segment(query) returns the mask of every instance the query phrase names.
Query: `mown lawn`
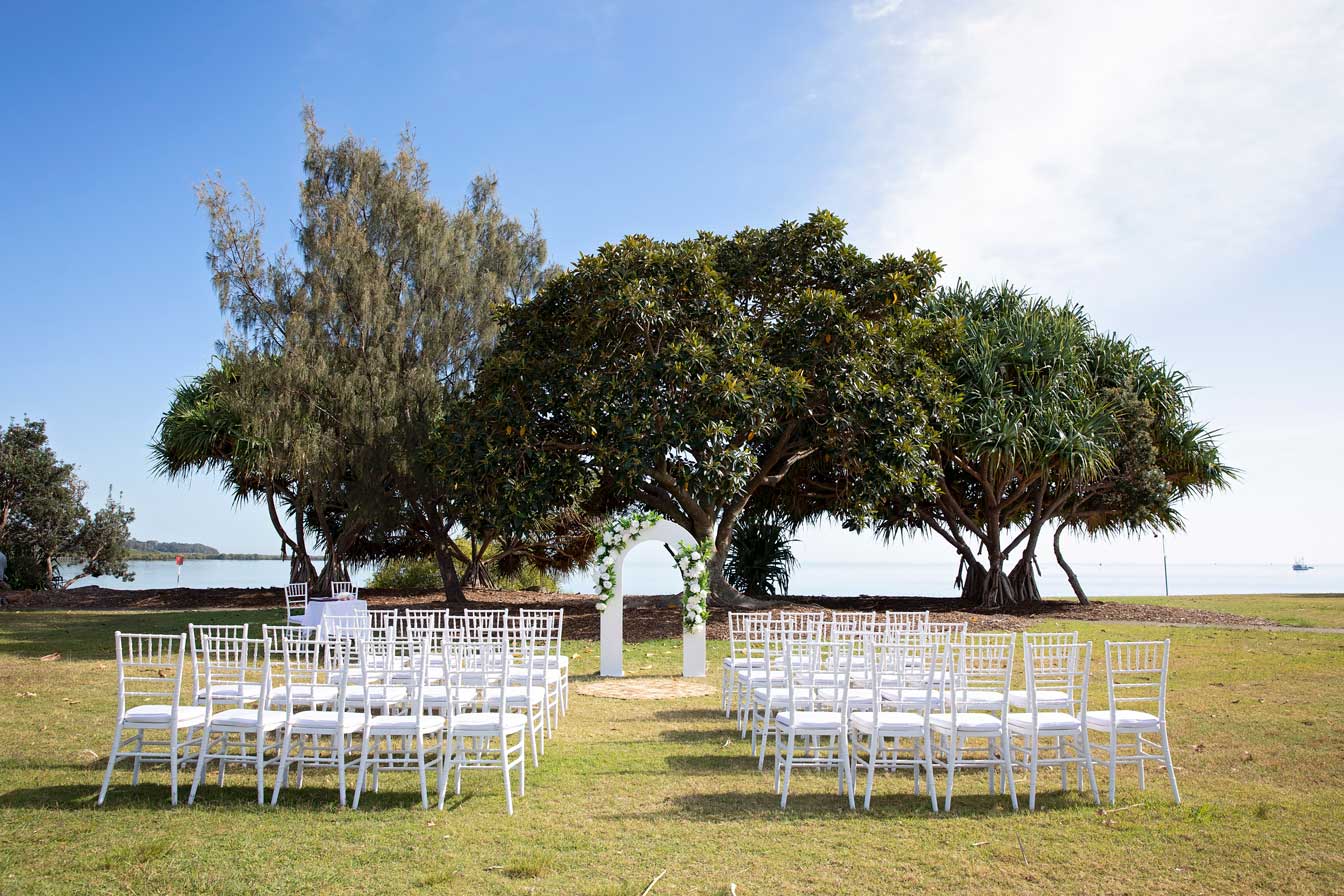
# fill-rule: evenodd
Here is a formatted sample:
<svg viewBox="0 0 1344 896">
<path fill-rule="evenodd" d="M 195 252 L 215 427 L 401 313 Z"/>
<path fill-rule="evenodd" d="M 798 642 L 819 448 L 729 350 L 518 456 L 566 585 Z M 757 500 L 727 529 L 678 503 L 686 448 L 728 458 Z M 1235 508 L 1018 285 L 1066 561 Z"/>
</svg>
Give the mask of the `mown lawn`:
<svg viewBox="0 0 1344 896">
<path fill-rule="evenodd" d="M 1259 595 L 1213 595 L 1166 597 L 1110 597 L 1098 599 L 1106 602 L 1135 603 L 1224 612 L 1268 619 L 1283 625 L 1310 627 L 1344 628 L 1344 595 L 1310 595 L 1263 594 Z"/>
<path fill-rule="evenodd" d="M 799 773 L 786 813 L 712 698 L 633 703 L 574 695 L 571 711 L 509 819 L 495 775 L 476 772 L 443 813 L 413 808 L 412 779 L 391 777 L 357 812 L 337 810 L 331 776 L 311 775 L 302 791 L 287 791 L 278 809 L 256 807 L 248 776 L 232 772 L 227 788 L 206 787 L 194 807 L 168 808 L 165 771 L 150 772 L 138 789 L 121 772 L 104 808 L 94 808 L 115 705 L 111 630 L 178 631 L 188 613 L 8 613 L 0 622 L 0 893 L 455 893 L 638 894 L 663 870 L 654 893 L 775 894 L 938 892 L 1338 893 L 1344 890 L 1344 699 L 1339 692 L 1344 636 L 1093 624 L 1079 627 L 1092 640 L 1171 636 L 1175 653 L 1170 712 L 1185 806 L 1172 806 L 1160 775 L 1141 793 L 1133 773 L 1122 776 L 1118 812 L 1103 814 L 1075 794 L 1047 793 L 1038 812 L 1012 814 L 1005 800 L 986 797 L 982 777 L 959 776 L 953 815 L 936 818 L 909 793 L 908 778 L 880 781 L 873 813 L 850 813 L 834 793 L 832 777 Z M 627 672 L 670 675 L 680 667 L 678 641 L 628 645 Z M 596 643 L 570 643 L 578 674 L 597 669 Z M 193 613 L 191 619 L 275 614 Z M 711 644 L 712 670 L 726 645 Z"/>
</svg>

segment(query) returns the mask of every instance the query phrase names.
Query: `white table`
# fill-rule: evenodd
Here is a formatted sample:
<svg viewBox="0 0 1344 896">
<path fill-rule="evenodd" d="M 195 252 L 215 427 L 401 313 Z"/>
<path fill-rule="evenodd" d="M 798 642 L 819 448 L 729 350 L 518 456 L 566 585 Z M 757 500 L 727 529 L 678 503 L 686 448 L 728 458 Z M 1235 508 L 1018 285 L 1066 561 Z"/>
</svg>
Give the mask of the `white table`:
<svg viewBox="0 0 1344 896">
<path fill-rule="evenodd" d="M 339 600 L 319 599 L 315 598 L 308 601 L 306 609 L 298 624 L 320 629 L 324 618 L 332 617 L 361 615 L 367 613 L 367 602 L 361 599 Z"/>
</svg>

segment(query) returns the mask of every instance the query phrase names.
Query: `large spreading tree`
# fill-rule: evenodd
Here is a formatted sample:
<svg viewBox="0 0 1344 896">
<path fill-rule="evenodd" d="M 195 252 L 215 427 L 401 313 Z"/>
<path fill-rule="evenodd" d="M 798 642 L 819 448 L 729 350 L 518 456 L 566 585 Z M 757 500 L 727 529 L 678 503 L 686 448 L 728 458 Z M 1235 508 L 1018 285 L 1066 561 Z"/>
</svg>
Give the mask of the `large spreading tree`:
<svg viewBox="0 0 1344 896">
<path fill-rule="evenodd" d="M 772 229 L 748 228 L 731 237 L 707 233 L 672 243 L 635 235 L 582 257 L 568 270 L 550 279 L 535 298 L 504 313 L 504 334 L 477 382 L 482 431 L 501 470 L 499 491 L 523 514 L 537 514 L 550 505 L 575 503 L 600 512 L 637 504 L 657 511 L 715 545 L 711 576 L 715 602 L 736 605 L 745 601 L 722 575 L 735 523 L 760 491 L 781 485 L 809 457 L 843 471 L 847 497 L 862 502 L 880 494 L 925 494 L 938 472 L 929 457 L 940 418 L 950 410 L 949 383 L 933 357 L 942 349 L 947 328 L 913 316 L 910 309 L 933 289 L 942 264 L 932 252 L 870 258 L 845 241 L 844 221 L 820 211 L 802 223 L 786 222 Z"/>
<path fill-rule="evenodd" d="M 1078 305 L 1058 305 L 1009 285 L 979 290 L 963 283 L 941 290 L 920 310 L 921 317 L 958 326 L 957 348 L 942 356 L 958 393 L 956 411 L 940 430 L 932 454 L 938 470 L 938 489 L 915 500 L 896 492 L 879 508 L 879 528 L 889 534 L 910 531 L 935 533 L 959 553 L 962 596 L 984 609 L 1011 608 L 1040 600 L 1035 575 L 1040 537 L 1050 526 L 1081 526 L 1095 533 L 1175 524 L 1174 503 L 1187 496 L 1224 485 L 1232 473 L 1219 459 L 1215 435 L 1191 418 L 1190 390 L 1184 377 L 1120 338 L 1099 332 Z"/>
</svg>

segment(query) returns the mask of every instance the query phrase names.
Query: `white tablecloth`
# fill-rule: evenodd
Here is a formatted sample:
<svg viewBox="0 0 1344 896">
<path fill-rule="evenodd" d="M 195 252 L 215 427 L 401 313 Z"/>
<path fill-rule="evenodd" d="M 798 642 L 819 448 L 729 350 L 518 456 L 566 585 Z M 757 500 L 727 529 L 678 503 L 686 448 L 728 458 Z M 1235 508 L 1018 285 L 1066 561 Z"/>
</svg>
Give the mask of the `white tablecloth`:
<svg viewBox="0 0 1344 896">
<path fill-rule="evenodd" d="M 311 599 L 308 604 L 299 624 L 319 628 L 322 624 L 324 617 L 341 616 L 350 616 L 367 612 L 367 602 L 361 599 L 341 600 L 329 600 Z"/>
</svg>

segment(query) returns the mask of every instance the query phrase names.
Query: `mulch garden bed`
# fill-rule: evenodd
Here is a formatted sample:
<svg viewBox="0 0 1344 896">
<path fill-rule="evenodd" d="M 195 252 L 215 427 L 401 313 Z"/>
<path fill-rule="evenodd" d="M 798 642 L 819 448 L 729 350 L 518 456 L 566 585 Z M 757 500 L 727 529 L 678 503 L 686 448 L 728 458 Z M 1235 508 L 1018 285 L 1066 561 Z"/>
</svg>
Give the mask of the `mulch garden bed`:
<svg viewBox="0 0 1344 896">
<path fill-rule="evenodd" d="M 852 597 L 796 596 L 784 602 L 771 602 L 771 609 L 902 610 L 929 609 L 939 621 L 967 622 L 971 631 L 1021 631 L 1043 618 L 1098 622 L 1148 622 L 1221 626 L 1274 626 L 1271 620 L 1212 611 L 1095 600 L 1085 607 L 1071 601 L 1050 600 L 1023 612 L 991 614 L 972 612 L 957 601 L 916 597 Z M 283 589 L 205 588 L 115 589 L 87 586 L 64 592 L 22 591 L 0 592 L 8 601 L 9 610 L 130 610 L 262 609 L 283 607 Z M 598 640 L 599 616 L 593 605 L 593 595 L 544 593 L 531 591 L 467 591 L 468 607 L 564 607 L 566 639 Z M 680 637 L 681 629 L 677 595 L 626 596 L 623 623 L 625 640 L 636 641 Z M 447 608 L 442 591 L 407 592 L 384 589 L 361 589 L 360 595 L 374 607 Z M 706 634 L 711 640 L 728 638 L 726 613 L 714 610 Z"/>
</svg>

